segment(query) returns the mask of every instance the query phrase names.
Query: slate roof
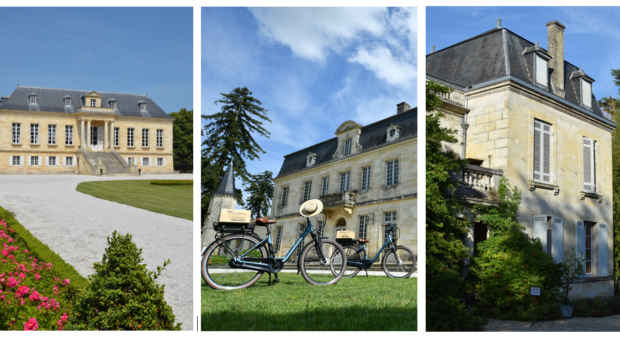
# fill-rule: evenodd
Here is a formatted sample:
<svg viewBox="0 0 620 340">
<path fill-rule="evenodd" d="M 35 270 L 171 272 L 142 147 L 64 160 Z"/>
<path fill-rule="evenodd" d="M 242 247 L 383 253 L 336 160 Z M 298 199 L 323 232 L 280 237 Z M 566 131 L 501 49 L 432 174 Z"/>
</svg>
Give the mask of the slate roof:
<svg viewBox="0 0 620 340">
<path fill-rule="evenodd" d="M 395 124 L 401 128 L 398 142 L 417 137 L 417 107 L 404 112 L 362 127 L 359 142 L 362 147 L 361 153 L 371 151 L 386 145 L 386 131 L 390 124 Z M 306 162 L 306 158 L 310 152 L 316 154 L 316 159 L 313 167 L 326 163 L 340 160 L 343 158 L 332 159 L 333 154 L 336 152 L 338 143 L 337 137 L 328 140 L 284 156 L 285 159 L 279 173 L 276 178 L 282 177 L 293 173 L 307 169 Z"/>
<path fill-rule="evenodd" d="M 222 179 L 217 189 L 212 195 L 226 195 L 231 196 L 237 198 L 237 195 L 235 187 L 235 181 L 233 171 L 233 163 L 232 160 Z"/>
<path fill-rule="evenodd" d="M 532 54 L 523 52 L 538 49 L 541 53 L 549 55 L 546 50 L 525 39 L 505 28 L 495 28 L 481 34 L 430 54 L 426 56 L 426 71 L 428 75 L 455 85 L 466 92 L 470 86 L 474 86 L 509 76 L 519 79 L 533 86 L 533 79 L 534 75 Z M 580 68 L 564 60 L 564 78 L 565 101 L 580 107 L 578 89 L 575 82 L 570 79 L 572 73 L 578 71 Z M 593 106 L 591 111 L 579 108 L 613 125 L 614 123 L 605 118 L 593 95 L 592 102 Z M 551 97 L 558 99 L 550 85 L 548 90 L 536 87 L 546 93 Z"/>
<path fill-rule="evenodd" d="M 35 111 L 58 112 L 70 114 L 75 114 L 77 108 L 82 107 L 82 96 L 93 91 L 70 90 L 50 88 L 27 87 L 21 86 L 16 88 L 7 100 L 4 95 L 0 108 L 4 109 L 28 111 Z M 102 92 L 96 91 L 102 96 L 101 101 L 101 106 L 105 108 L 109 108 L 108 100 L 113 99 L 117 100 L 115 112 L 119 115 L 124 116 L 154 118 L 174 119 L 161 109 L 155 102 L 145 95 L 140 95 L 117 93 Z M 37 95 L 37 105 L 29 104 L 28 96 L 33 93 Z M 147 102 L 146 111 L 141 111 L 138 104 L 141 101 Z M 67 96 L 71 97 L 71 106 L 65 106 L 63 98 Z"/>
</svg>

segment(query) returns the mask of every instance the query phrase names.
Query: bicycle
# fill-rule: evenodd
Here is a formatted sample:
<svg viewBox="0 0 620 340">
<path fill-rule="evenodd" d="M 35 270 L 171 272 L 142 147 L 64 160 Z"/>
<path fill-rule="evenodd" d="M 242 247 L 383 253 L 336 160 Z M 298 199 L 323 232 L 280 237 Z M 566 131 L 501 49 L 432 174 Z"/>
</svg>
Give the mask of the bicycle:
<svg viewBox="0 0 620 340">
<path fill-rule="evenodd" d="M 324 237 L 319 237 L 315 232 L 309 218 L 319 213 L 322 209 L 322 203 L 318 200 L 311 200 L 303 203 L 299 211 L 307 220 L 307 226 L 285 257 L 277 258 L 273 249 L 270 226 L 278 221 L 262 217 L 256 219 L 255 225 L 267 228 L 267 237 L 261 240 L 259 236 L 254 233 L 254 225 L 230 225 L 215 223 L 214 228 L 217 233 L 214 241 L 204 250 L 201 268 L 204 281 L 214 289 L 239 289 L 249 287 L 258 281 L 266 271 L 269 275 L 268 285 L 271 285 L 271 273 L 275 274 L 275 282 L 280 282 L 277 274 L 282 270 L 284 265 L 292 256 L 308 234 L 312 235 L 312 240 L 301 251 L 297 258 L 299 271 L 308 283 L 316 285 L 331 285 L 337 283 L 342 277 L 347 265 L 343 249 L 339 244 Z M 218 235 L 223 232 L 232 232 L 233 234 L 221 237 Z"/>
<path fill-rule="evenodd" d="M 347 265 L 343 277 L 351 278 L 357 275 L 361 269 L 364 269 L 368 277 L 367 271 L 378 258 L 381 253 L 386 249 L 385 253 L 382 260 L 382 267 L 386 275 L 391 278 L 408 278 L 414 272 L 415 266 L 415 257 L 412 251 L 407 247 L 395 245 L 395 241 L 398 237 L 399 228 L 395 225 L 391 224 L 383 224 L 388 235 L 383 245 L 374 258 L 370 259 L 366 258 L 366 243 L 370 241 L 361 238 L 356 240 L 362 246 L 357 246 L 353 244 L 342 246 L 347 258 Z M 333 273 L 338 275 L 338 272 Z"/>
</svg>

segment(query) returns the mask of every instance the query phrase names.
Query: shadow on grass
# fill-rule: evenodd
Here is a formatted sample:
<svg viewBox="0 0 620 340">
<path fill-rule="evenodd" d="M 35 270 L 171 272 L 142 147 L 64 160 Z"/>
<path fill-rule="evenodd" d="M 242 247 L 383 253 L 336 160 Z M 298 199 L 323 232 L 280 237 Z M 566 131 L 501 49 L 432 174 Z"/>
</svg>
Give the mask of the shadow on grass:
<svg viewBox="0 0 620 340">
<path fill-rule="evenodd" d="M 254 312 L 239 310 L 228 310 L 211 313 L 203 312 L 201 318 L 202 331 L 417 331 L 417 308 L 409 309 L 397 307 L 390 307 L 378 308 L 370 306 L 363 308 L 348 307 L 340 308 L 322 308 L 309 300 L 307 310 L 285 314 Z"/>
</svg>

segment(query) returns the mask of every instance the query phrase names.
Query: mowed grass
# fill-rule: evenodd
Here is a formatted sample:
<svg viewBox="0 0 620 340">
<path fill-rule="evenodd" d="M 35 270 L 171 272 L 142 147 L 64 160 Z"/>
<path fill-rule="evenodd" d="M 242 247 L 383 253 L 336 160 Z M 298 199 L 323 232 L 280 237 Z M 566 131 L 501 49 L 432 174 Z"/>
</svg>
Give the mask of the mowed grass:
<svg viewBox="0 0 620 340">
<path fill-rule="evenodd" d="M 291 273 L 279 273 L 280 282 L 268 286 L 268 274 L 264 274 L 260 280 L 250 288 L 230 291 L 212 289 L 202 281 L 201 290 L 201 330 L 206 331 L 222 330 L 227 331 L 417 331 L 417 278 L 410 278 L 405 280 L 391 279 L 384 276 L 372 276 L 366 277 L 363 271 L 357 276 L 349 279 L 343 278 L 337 284 L 329 286 L 317 286 L 307 283 L 302 276 Z"/>
<path fill-rule="evenodd" d="M 153 185 L 150 180 L 122 180 L 120 181 L 105 181 L 85 182 L 78 184 L 76 191 L 102 199 L 127 205 L 146 210 L 171 216 L 191 220 L 193 219 L 193 185 L 171 186 Z"/>
</svg>

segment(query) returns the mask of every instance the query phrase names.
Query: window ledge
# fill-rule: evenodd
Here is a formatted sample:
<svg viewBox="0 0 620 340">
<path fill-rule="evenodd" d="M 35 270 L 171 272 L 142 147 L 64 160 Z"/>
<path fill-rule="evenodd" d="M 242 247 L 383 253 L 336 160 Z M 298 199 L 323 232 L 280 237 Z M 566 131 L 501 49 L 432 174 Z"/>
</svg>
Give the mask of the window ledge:
<svg viewBox="0 0 620 340">
<path fill-rule="evenodd" d="M 398 187 L 401 184 L 399 183 L 391 185 L 387 186 L 389 185 L 386 185 L 382 186 L 382 189 L 389 189 Z"/>
<path fill-rule="evenodd" d="M 557 196 L 558 195 L 560 191 L 560 187 L 556 185 L 539 182 L 533 181 L 529 180 L 531 181 L 528 181 L 528 189 L 533 192 L 536 188 L 548 190 L 552 190 L 555 196 Z"/>
<path fill-rule="evenodd" d="M 57 144 L 48 144 L 48 147 L 56 147 L 59 145 Z"/>
<path fill-rule="evenodd" d="M 128 149 L 135 149 L 135 146 L 127 146 Z"/>
<path fill-rule="evenodd" d="M 163 147 L 157 147 L 158 150 L 162 150 L 166 148 Z"/>
<path fill-rule="evenodd" d="M 19 143 L 13 143 L 11 145 L 16 146 L 20 146 L 23 144 Z"/>
<path fill-rule="evenodd" d="M 580 191 L 580 199 L 583 200 L 587 197 L 596 199 L 600 205 L 603 201 L 603 196 L 593 192 L 590 192 Z"/>
<path fill-rule="evenodd" d="M 65 147 L 73 147 L 76 145 L 74 144 L 65 144 Z"/>
<path fill-rule="evenodd" d="M 112 146 L 115 148 L 120 148 L 120 145 L 115 145 L 117 146 Z"/>
<path fill-rule="evenodd" d="M 31 146 L 40 146 L 40 144 L 36 143 L 30 143 Z"/>
</svg>

